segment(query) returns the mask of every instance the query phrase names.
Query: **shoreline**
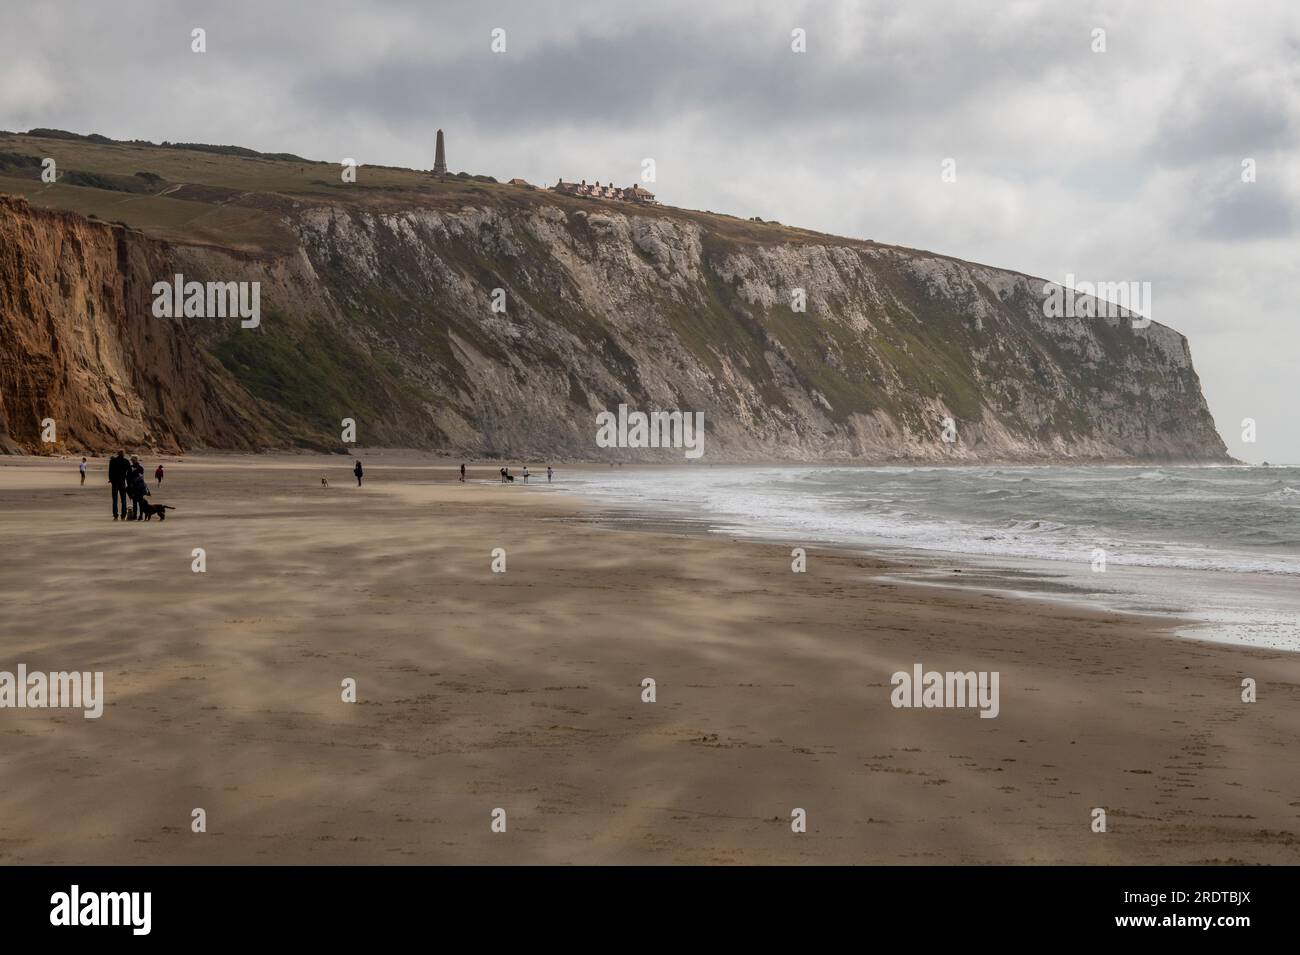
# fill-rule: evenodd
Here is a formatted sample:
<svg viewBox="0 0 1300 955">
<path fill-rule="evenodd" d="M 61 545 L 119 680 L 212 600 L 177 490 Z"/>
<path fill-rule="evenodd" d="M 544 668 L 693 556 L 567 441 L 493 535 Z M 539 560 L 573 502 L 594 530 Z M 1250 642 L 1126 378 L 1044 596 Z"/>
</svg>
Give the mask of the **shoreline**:
<svg viewBox="0 0 1300 955">
<path fill-rule="evenodd" d="M 8 608 L 0 668 L 103 670 L 105 709 L 98 721 L 68 711 L 0 709 L 0 771 L 14 783 L 0 793 L 0 863 L 833 863 L 1298 863 L 1300 811 L 1286 766 L 1300 723 L 1293 654 L 1177 639 L 1151 619 L 879 578 L 897 567 L 886 559 L 810 545 L 806 573 L 791 572 L 790 546 L 686 531 L 609 526 L 580 498 L 447 479 L 419 483 L 410 467 L 369 464 L 364 488 L 347 485 L 349 458 L 332 455 L 304 463 L 189 458 L 171 467 L 157 500 L 179 506 L 165 523 L 113 524 L 100 483 L 81 488 L 66 462 L 0 468 L 0 590 Z M 892 707 L 890 676 L 920 663 L 927 669 L 1001 672 L 1000 713 Z M 509 835 L 490 832 L 490 812 L 499 806 L 509 813 Z M 1258 681 L 1259 703 L 1240 701 L 1242 678 Z M 1091 812 L 1101 806 L 1110 820 L 1106 834 L 1091 831 Z M 358 703 L 339 700 L 344 677 L 357 679 Z M 208 832 L 190 832 L 192 808 L 207 810 Z M 807 810 L 808 832 L 791 833 L 792 808 Z M 207 573 L 191 572 L 192 547 L 206 548 Z M 507 573 L 491 573 L 494 547 L 508 555 Z M 656 679 L 657 701 L 642 703 L 643 678 Z M 305 472 L 330 464 L 329 489 Z"/>
<path fill-rule="evenodd" d="M 1030 456 L 1022 458 L 932 458 L 924 457 L 783 459 L 763 456 L 724 458 L 715 452 L 708 463 L 684 460 L 676 450 L 666 453 L 660 461 L 648 458 L 608 459 L 535 455 L 501 455 L 493 459 L 422 449 L 348 446 L 347 450 L 325 451 L 309 448 L 266 448 L 254 451 L 208 448 L 172 451 L 121 445 L 127 453 L 172 459 L 257 459 L 296 458 L 349 459 L 357 457 L 418 458 L 432 467 L 474 462 L 480 467 L 520 466 L 537 460 L 544 469 L 546 462 L 571 468 L 594 469 L 625 467 L 634 469 L 781 468 L 828 468 L 1061 467 L 1136 467 L 1255 468 L 1300 466 L 1274 462 L 1255 464 L 1227 456 L 1220 458 L 1111 458 Z M 63 450 L 40 455 L 25 449 L 16 452 L 0 449 L 0 461 L 51 461 L 85 457 L 106 460 L 116 452 L 117 445 L 101 450 Z"/>
<path fill-rule="evenodd" d="M 1200 613 L 1187 607 L 1163 606 L 1158 597 L 1145 591 L 1097 590 L 1076 575 L 1071 580 L 1068 563 L 1053 558 L 973 553 L 884 542 L 855 542 L 819 534 L 791 535 L 784 531 L 747 526 L 743 521 L 701 517 L 681 508 L 657 507 L 594 496 L 566 484 L 573 474 L 596 476 L 621 468 L 603 463 L 562 464 L 565 473 L 553 490 L 568 492 L 570 505 L 599 512 L 613 526 L 720 536 L 780 545 L 805 545 L 886 562 L 891 567 L 880 579 L 955 590 L 987 590 L 1020 599 L 1149 618 L 1162 628 L 1173 628 L 1179 638 L 1224 645 L 1300 652 L 1300 638 L 1289 636 L 1281 644 L 1253 639 L 1240 621 L 1225 620 L 1214 612 Z M 357 449 L 357 456 L 299 450 L 287 452 L 267 451 L 244 455 L 233 452 L 170 458 L 170 465 L 187 461 L 199 467 L 294 467 L 305 470 L 348 468 L 357 457 L 382 459 L 377 466 L 391 472 L 430 472 L 454 483 L 459 460 L 431 457 L 418 449 Z M 1115 566 L 1142 579 L 1202 578 L 1209 583 L 1256 578 L 1252 573 L 1116 562 Z M 845 465 L 825 463 L 813 465 L 773 464 L 722 464 L 719 469 L 856 468 L 923 470 L 948 464 L 911 464 Z M 496 485 L 495 471 L 504 464 L 494 461 L 469 463 L 470 482 Z M 51 458 L 27 455 L 0 459 L 0 468 L 49 465 Z M 663 464 L 633 465 L 626 471 L 669 472 L 698 469 L 701 465 Z M 1259 467 L 1248 465 L 1174 465 L 1168 467 Z M 544 466 L 533 477 L 533 485 L 545 484 Z M 1145 462 L 1112 465 L 1119 469 L 1145 466 Z M 1049 464 L 1007 465 L 1011 467 L 1053 467 Z M 947 579 L 944 574 L 964 576 L 962 580 Z M 975 579 L 986 581 L 982 586 L 969 583 Z M 75 456 L 61 456 L 58 460 L 75 460 Z"/>
<path fill-rule="evenodd" d="M 882 559 L 912 570 L 891 575 L 897 579 L 932 586 L 967 586 L 972 579 L 984 580 L 987 588 L 1014 596 L 1158 618 L 1178 624 L 1180 637 L 1241 646 L 1300 652 L 1300 631 L 1293 625 L 1300 603 L 1293 591 L 1300 567 L 1293 561 L 1280 567 L 1255 567 L 1264 557 L 1223 550 L 1198 557 L 1126 554 L 1119 542 L 1099 574 L 1088 558 L 1087 545 L 1068 554 L 995 549 L 980 542 L 994 540 L 999 526 L 991 521 L 986 528 L 967 517 L 957 518 L 960 534 L 951 540 L 959 546 L 942 546 L 890 529 L 841 523 L 827 511 L 803 510 L 804 522 L 784 520 L 771 495 L 756 509 L 752 492 L 741 488 L 722 471 L 720 481 L 693 481 L 686 493 L 672 494 L 665 483 L 642 500 L 633 499 L 637 484 L 622 477 L 603 479 L 599 469 L 579 474 L 586 498 L 625 516 L 643 514 L 654 525 L 677 523 L 684 528 L 741 539 L 800 546 L 817 546 Z M 757 486 L 811 473 L 805 468 L 766 468 Z M 1052 524 L 1070 519 L 1062 514 L 1027 511 L 1017 524 Z M 875 470 L 877 474 L 922 475 L 932 469 L 907 467 Z M 923 512 L 910 516 L 920 526 L 947 519 Z M 628 477 L 660 473 L 646 469 L 631 469 Z M 836 469 L 844 472 L 852 481 L 852 469 Z M 1006 469 L 1022 474 L 1027 468 Z M 1096 539 L 1110 538 L 1104 530 Z"/>
</svg>

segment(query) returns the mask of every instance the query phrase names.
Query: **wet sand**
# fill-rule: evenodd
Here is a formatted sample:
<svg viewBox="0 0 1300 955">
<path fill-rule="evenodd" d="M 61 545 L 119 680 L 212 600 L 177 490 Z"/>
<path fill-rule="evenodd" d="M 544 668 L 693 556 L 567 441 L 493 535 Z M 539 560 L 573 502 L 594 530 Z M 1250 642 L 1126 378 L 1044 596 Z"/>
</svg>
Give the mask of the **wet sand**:
<svg viewBox="0 0 1300 955">
<path fill-rule="evenodd" d="M 366 456 L 366 485 L 358 490 L 343 457 L 191 457 L 173 464 L 152 500 L 177 506 L 165 523 L 113 523 L 102 457 L 79 488 L 75 460 L 0 459 L 0 670 L 103 670 L 106 698 L 103 718 L 86 721 L 79 710 L 0 709 L 0 863 L 1300 863 L 1300 789 L 1293 748 L 1300 733 L 1300 657 L 1183 639 L 1159 620 L 874 578 L 889 565 L 875 559 L 809 547 L 807 574 L 791 573 L 790 547 L 648 527 L 613 528 L 580 502 L 545 487 L 495 484 L 496 464 L 472 465 L 469 485 L 411 455 Z M 974 709 L 893 709 L 890 675 L 920 662 L 927 669 L 1000 672 L 1000 716 L 981 720 Z M 1241 703 L 1242 678 L 1257 680 L 1259 702 Z M 792 809 L 807 810 L 807 833 L 791 832 Z M 341 701 L 343 679 L 356 679 L 358 703 Z M 1107 833 L 1091 831 L 1093 808 L 1106 809 Z M 642 703 L 642 678 L 656 680 L 657 702 Z M 191 832 L 193 808 L 207 811 L 207 832 Z M 492 573 L 493 547 L 506 550 L 506 574 Z M 207 573 L 192 573 L 193 548 L 205 548 Z M 491 831 L 493 809 L 506 810 L 506 833 Z"/>
</svg>

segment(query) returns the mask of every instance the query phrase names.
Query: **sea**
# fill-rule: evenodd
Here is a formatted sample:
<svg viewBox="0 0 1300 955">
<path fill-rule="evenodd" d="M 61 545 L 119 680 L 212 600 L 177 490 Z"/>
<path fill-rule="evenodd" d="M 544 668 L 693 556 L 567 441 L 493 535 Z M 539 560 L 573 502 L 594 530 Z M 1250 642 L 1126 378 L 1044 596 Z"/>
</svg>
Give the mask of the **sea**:
<svg viewBox="0 0 1300 955">
<path fill-rule="evenodd" d="M 1300 652 L 1300 466 L 1151 466 L 733 467 L 693 465 L 667 468 L 615 468 L 565 475 L 564 486 L 625 515 L 641 513 L 693 524 L 705 532 L 844 548 L 896 558 L 906 564 L 891 574 L 918 583 L 1002 590 L 1032 598 L 1070 601 L 1089 606 L 1183 618 L 1190 623 L 1175 629 L 1178 637 Z"/>
</svg>

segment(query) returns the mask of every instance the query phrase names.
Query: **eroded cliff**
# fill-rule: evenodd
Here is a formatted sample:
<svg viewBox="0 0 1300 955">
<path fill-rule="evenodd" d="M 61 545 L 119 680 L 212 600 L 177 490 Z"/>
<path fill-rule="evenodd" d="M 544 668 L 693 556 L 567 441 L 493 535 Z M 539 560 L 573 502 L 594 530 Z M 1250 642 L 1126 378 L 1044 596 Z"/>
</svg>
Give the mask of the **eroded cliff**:
<svg viewBox="0 0 1300 955">
<path fill-rule="evenodd" d="M 9 448 L 34 452 L 140 446 L 191 448 L 338 447 L 342 419 L 352 417 L 362 446 L 412 446 L 474 456 L 648 459 L 682 454 L 604 450 L 595 445 L 595 414 L 616 407 L 701 411 L 706 421 L 706 460 L 1225 460 L 1183 336 L 1159 324 L 1134 329 L 1129 321 L 1044 318 L 1042 280 L 926 253 L 781 229 L 738 229 L 700 214 L 488 192 L 456 209 L 418 202 L 361 203 L 273 196 L 260 204 L 293 237 L 286 247 L 255 252 L 159 239 L 139 230 L 0 198 L 0 437 Z M 180 272 L 192 280 L 260 282 L 262 313 L 258 328 L 242 328 L 236 319 L 153 317 L 151 286 Z M 41 421 L 56 422 L 57 444 L 41 442 Z M 954 419 L 956 442 L 942 440 L 944 418 Z"/>
</svg>

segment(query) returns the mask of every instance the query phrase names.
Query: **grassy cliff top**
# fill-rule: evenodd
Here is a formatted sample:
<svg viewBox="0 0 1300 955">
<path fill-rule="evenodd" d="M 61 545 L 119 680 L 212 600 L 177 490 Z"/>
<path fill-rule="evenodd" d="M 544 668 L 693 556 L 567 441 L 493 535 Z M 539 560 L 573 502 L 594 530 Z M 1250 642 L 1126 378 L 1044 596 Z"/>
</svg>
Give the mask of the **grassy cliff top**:
<svg viewBox="0 0 1300 955">
<path fill-rule="evenodd" d="M 343 183 L 340 164 L 308 160 L 288 153 L 268 154 L 233 146 L 118 141 L 48 129 L 35 129 L 28 133 L 0 132 L 0 192 L 22 196 L 34 205 L 73 212 L 111 222 L 118 222 L 166 241 L 219 246 L 254 253 L 284 253 L 294 248 L 294 237 L 282 220 L 293 209 L 316 204 L 364 207 L 379 212 L 423 207 L 451 211 L 469 206 L 502 205 L 523 208 L 544 204 L 565 208 L 655 215 L 692 221 L 724 238 L 743 243 L 814 243 L 876 245 L 870 241 L 845 239 L 785 225 L 666 206 L 637 206 L 624 202 L 561 196 L 543 189 L 503 184 L 464 173 L 436 179 L 429 171 L 371 165 L 359 166 L 356 183 Z M 55 184 L 41 181 L 42 159 L 54 158 L 59 178 Z"/>
</svg>

